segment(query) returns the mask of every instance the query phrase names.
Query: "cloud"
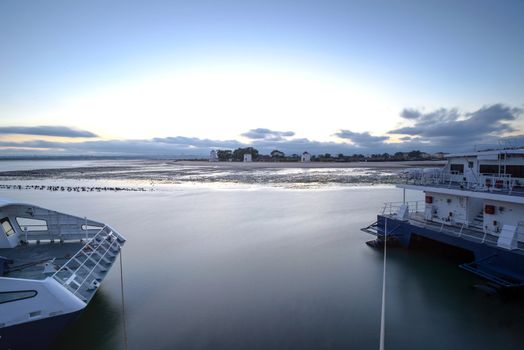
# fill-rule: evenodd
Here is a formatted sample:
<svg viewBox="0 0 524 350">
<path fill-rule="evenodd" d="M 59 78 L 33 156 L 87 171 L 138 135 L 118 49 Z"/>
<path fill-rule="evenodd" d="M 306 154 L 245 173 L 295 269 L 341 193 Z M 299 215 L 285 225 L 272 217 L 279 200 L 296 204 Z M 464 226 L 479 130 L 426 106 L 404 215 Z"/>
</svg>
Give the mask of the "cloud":
<svg viewBox="0 0 524 350">
<path fill-rule="evenodd" d="M 245 133 L 241 134 L 243 136 L 249 139 L 254 140 L 263 140 L 280 141 L 284 140 L 289 137 L 295 136 L 295 133 L 291 131 L 274 131 L 269 129 L 263 128 L 258 128 L 256 129 L 252 129 Z"/>
<path fill-rule="evenodd" d="M 145 140 L 99 140 L 76 142 L 57 142 L 42 140 L 37 140 L 20 142 L 8 141 L 0 141 L 0 156 L 40 155 L 51 156 L 63 155 L 74 156 L 122 156 L 164 158 L 189 157 L 207 157 L 211 149 L 235 149 L 241 147 L 254 147 L 264 154 L 269 154 L 272 150 L 277 149 L 288 154 L 300 154 L 305 151 L 315 154 L 331 153 L 335 155 L 341 153 L 348 155 L 359 153 L 364 154 L 405 151 L 417 149 L 428 152 L 468 150 L 472 150 L 474 145 L 468 144 L 466 148 L 450 147 L 435 144 L 417 137 L 403 137 L 403 142 L 393 143 L 385 143 L 384 137 L 368 136 L 372 138 L 379 138 L 372 141 L 362 141 L 358 144 L 341 142 L 324 142 L 312 140 L 306 138 L 292 139 L 280 141 L 256 140 L 250 143 L 243 143 L 233 140 L 222 141 L 178 136 Z M 518 135 L 505 140 L 508 146 L 520 146 L 524 144 L 524 135 Z M 496 146 L 500 138 L 491 143 Z M 367 133 L 355 133 L 358 135 Z"/>
<path fill-rule="evenodd" d="M 148 157 L 208 156 L 211 149 L 233 149 L 241 147 L 254 147 L 264 154 L 269 154 L 272 150 L 277 149 L 289 154 L 300 154 L 305 151 L 315 154 L 329 153 L 334 154 L 342 153 L 346 154 L 361 153 L 363 149 L 347 143 L 313 141 L 305 138 L 276 141 L 270 140 L 255 140 L 250 143 L 243 143 L 233 140 L 222 141 L 178 136 L 173 137 L 159 138 L 147 140 L 103 140 L 76 142 L 55 142 L 40 140 L 17 142 L 0 142 L 0 155 L 6 156 L 21 155 L 80 155 L 103 156 L 125 156 Z"/>
<path fill-rule="evenodd" d="M 173 145 L 185 147 L 210 149 L 219 148 L 225 148 L 230 149 L 242 147 L 244 146 L 241 142 L 234 140 L 218 140 L 202 139 L 194 137 L 174 136 L 176 137 L 155 138 L 151 141 L 158 142 Z"/>
<path fill-rule="evenodd" d="M 338 131 L 335 135 L 336 136 L 343 139 L 349 139 L 354 144 L 359 147 L 373 147 L 380 146 L 384 145 L 384 141 L 390 140 L 388 136 L 373 136 L 368 132 L 364 132 L 360 133 L 342 129 Z"/>
<path fill-rule="evenodd" d="M 409 141 L 411 142 L 416 141 L 420 141 L 422 140 L 418 137 L 407 136 L 404 136 L 399 138 L 399 140 L 406 142 Z"/>
<path fill-rule="evenodd" d="M 401 113 L 401 117 L 405 119 L 416 119 L 420 118 L 421 114 L 421 112 L 417 110 L 407 108 L 409 109 L 404 109 Z"/>
<path fill-rule="evenodd" d="M 103 140 L 76 142 L 55 142 L 42 140 L 38 140 L 19 142 L 0 142 L 0 147 L 5 149 L 0 151 L 0 155 L 22 153 L 17 151 L 18 148 L 26 155 L 29 149 L 35 151 L 31 154 L 72 155 L 89 155 L 112 156 L 135 156 L 162 157 L 182 155 L 207 155 L 212 148 L 205 145 L 203 140 L 201 145 L 195 145 L 194 142 L 178 143 L 171 143 L 153 139 L 151 140 Z"/>
<path fill-rule="evenodd" d="M 441 108 L 428 113 L 413 109 L 404 109 L 401 113 L 401 117 L 412 123 L 412 126 L 406 126 L 387 132 L 391 134 L 405 135 L 422 139 L 436 146 L 470 145 L 472 149 L 474 144 L 481 142 L 492 141 L 516 130 L 510 123 L 519 118 L 523 111 L 519 108 L 506 106 L 502 104 L 496 104 L 483 107 L 476 111 L 468 113 L 461 113 L 456 109 L 451 109 Z"/>
<path fill-rule="evenodd" d="M 63 137 L 76 138 L 80 137 L 85 138 L 93 138 L 99 136 L 89 131 L 82 130 L 61 126 L 39 126 L 33 127 L 13 126 L 8 127 L 0 127 L 0 134 L 21 134 L 25 135 L 46 136 L 52 136 Z"/>
<path fill-rule="evenodd" d="M 100 139 L 79 141 L 71 140 L 64 142 L 37 140 L 19 142 L 11 141 L 0 141 L 0 156 L 33 155 L 84 155 L 107 156 L 162 157 L 193 156 L 206 157 L 212 149 L 235 149 L 241 147 L 255 147 L 263 154 L 269 154 L 272 150 L 277 149 L 288 154 L 300 154 L 305 151 L 315 154 L 329 153 L 334 154 L 347 154 L 361 153 L 365 154 L 404 151 L 417 149 L 428 152 L 473 150 L 476 145 L 483 144 L 497 145 L 506 134 L 511 133 L 511 137 L 502 141 L 513 147 L 524 145 L 524 135 L 516 135 L 513 125 L 523 113 L 523 109 L 510 107 L 500 104 L 483 107 L 473 112 L 462 113 L 455 109 L 440 108 L 430 112 L 425 112 L 415 109 L 403 109 L 401 116 L 407 125 L 388 132 L 397 136 L 393 139 L 400 141 L 395 143 L 388 135 L 375 136 L 367 132 L 354 132 L 343 128 L 334 134 L 341 142 L 324 142 L 301 138 L 294 138 L 294 131 L 276 131 L 264 128 L 252 129 L 242 134 L 249 141 L 243 142 L 236 140 L 216 140 L 203 138 L 180 136 L 132 140 L 104 140 Z M 23 129 L 39 130 L 42 135 L 51 136 L 49 129 L 44 133 L 42 128 L 55 128 L 72 131 L 68 137 L 80 137 L 78 133 L 85 136 L 89 132 L 59 127 L 36 127 Z M 2 127 L 0 133 L 15 132 L 21 128 Z M 56 131 L 52 136 L 59 136 Z"/>
</svg>

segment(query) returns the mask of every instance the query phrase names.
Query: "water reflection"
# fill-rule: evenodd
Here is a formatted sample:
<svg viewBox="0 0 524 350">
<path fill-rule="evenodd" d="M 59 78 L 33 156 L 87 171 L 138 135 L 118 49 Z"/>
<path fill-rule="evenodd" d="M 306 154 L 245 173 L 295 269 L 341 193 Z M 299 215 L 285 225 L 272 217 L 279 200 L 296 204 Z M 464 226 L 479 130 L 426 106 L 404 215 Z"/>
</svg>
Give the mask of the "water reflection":
<svg viewBox="0 0 524 350">
<path fill-rule="evenodd" d="M 524 341 L 524 334 L 519 330 L 524 329 L 524 301 L 520 299 L 504 299 L 497 297 L 489 297 L 476 292 L 473 288 L 475 284 L 484 282 L 458 267 L 459 260 L 439 254 L 434 254 L 427 250 L 409 250 L 393 248 L 388 251 L 387 307 L 387 328 L 386 347 L 407 349 L 435 349 L 450 348 L 473 349 L 510 349 Z M 377 259 L 382 260 L 382 253 L 377 251 Z"/>
<path fill-rule="evenodd" d="M 123 348 L 123 337 L 122 314 L 121 304 L 117 303 L 115 299 L 110 297 L 102 287 L 95 295 L 89 305 L 76 321 L 73 322 L 58 338 L 52 348 L 53 350 L 88 349 L 116 349 Z"/>
</svg>

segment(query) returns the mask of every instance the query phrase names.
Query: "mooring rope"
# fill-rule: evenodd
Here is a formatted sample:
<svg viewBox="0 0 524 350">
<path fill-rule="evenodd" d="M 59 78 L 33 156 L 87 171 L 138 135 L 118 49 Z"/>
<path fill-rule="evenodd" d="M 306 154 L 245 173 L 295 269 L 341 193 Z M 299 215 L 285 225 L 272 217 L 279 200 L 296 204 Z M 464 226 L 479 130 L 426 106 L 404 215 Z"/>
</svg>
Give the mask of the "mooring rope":
<svg viewBox="0 0 524 350">
<path fill-rule="evenodd" d="M 379 349 L 384 350 L 385 323 L 385 313 L 386 291 L 386 262 L 387 228 L 387 219 L 388 218 L 384 217 L 385 221 L 384 230 L 384 247 L 383 270 L 382 293 L 381 319 L 380 334 L 380 345 Z"/>
<path fill-rule="evenodd" d="M 122 313 L 123 325 L 124 345 L 124 349 L 127 350 L 128 348 L 128 343 L 127 328 L 125 310 L 124 288 L 123 270 L 122 255 L 122 249 L 119 254 L 120 258 L 120 273 L 121 291 Z"/>
</svg>

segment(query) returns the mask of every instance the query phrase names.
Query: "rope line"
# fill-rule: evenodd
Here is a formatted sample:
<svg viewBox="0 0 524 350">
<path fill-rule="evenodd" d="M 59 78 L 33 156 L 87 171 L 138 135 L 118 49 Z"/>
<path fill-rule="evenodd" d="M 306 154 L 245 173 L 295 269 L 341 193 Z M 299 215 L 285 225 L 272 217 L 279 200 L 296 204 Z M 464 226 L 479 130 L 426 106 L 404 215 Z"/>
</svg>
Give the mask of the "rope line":
<svg viewBox="0 0 524 350">
<path fill-rule="evenodd" d="M 387 219 L 388 218 L 384 217 L 385 221 L 384 230 L 384 248 L 383 269 L 382 292 L 382 298 L 381 315 L 380 338 L 380 345 L 379 349 L 384 350 L 385 325 L 385 314 L 386 292 L 386 255 L 387 249 L 386 251 L 387 233 Z"/>
<path fill-rule="evenodd" d="M 122 312 L 123 325 L 124 345 L 124 349 L 127 350 L 128 348 L 128 341 L 127 328 L 125 312 L 125 308 L 124 289 L 123 268 L 122 257 L 122 249 L 119 254 L 120 258 L 120 276 L 121 290 Z"/>
</svg>

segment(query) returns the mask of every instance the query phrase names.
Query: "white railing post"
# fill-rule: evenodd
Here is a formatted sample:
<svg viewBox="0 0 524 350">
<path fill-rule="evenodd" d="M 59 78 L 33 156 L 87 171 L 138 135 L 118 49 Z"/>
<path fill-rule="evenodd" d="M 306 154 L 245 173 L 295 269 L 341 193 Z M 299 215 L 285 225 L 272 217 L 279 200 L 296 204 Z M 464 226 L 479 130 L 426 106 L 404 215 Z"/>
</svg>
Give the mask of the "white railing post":
<svg viewBox="0 0 524 350">
<path fill-rule="evenodd" d="M 461 237 L 464 226 L 465 223 L 463 223 L 459 232 L 459 235 L 457 236 Z"/>
<path fill-rule="evenodd" d="M 87 217 L 84 217 L 85 224 L 86 238 L 86 243 L 88 240 L 88 230 L 87 221 Z"/>
</svg>

